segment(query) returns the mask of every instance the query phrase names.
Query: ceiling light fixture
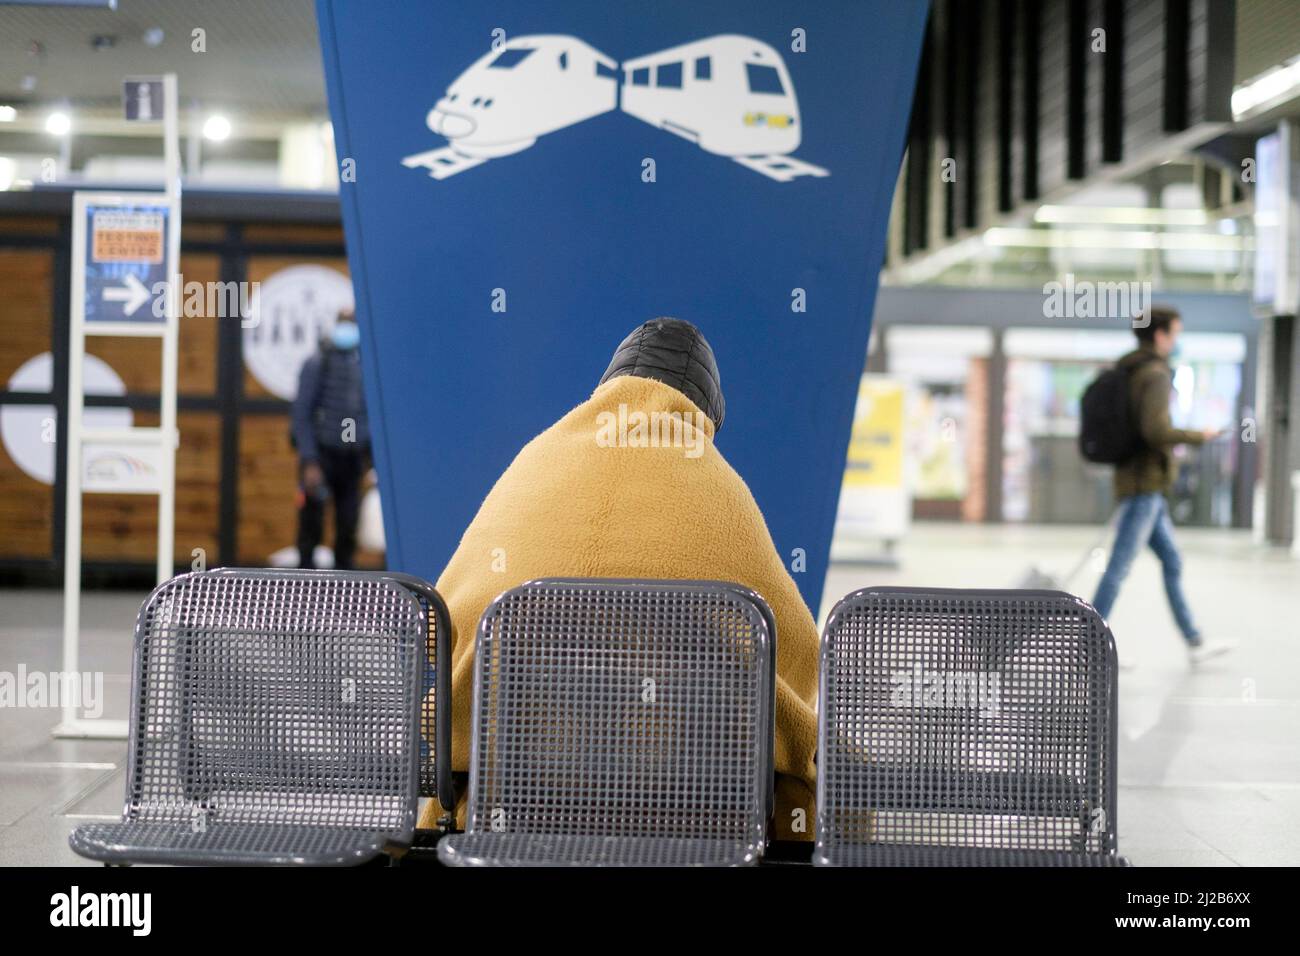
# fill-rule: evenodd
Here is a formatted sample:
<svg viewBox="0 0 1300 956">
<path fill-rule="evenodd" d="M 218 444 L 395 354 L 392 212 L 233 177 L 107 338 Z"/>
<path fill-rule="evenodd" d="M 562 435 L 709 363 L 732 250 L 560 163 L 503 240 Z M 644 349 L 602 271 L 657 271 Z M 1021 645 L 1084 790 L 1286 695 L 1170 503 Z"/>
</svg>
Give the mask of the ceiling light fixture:
<svg viewBox="0 0 1300 956">
<path fill-rule="evenodd" d="M 229 119 L 219 114 L 214 114 L 205 121 L 202 132 L 205 139 L 216 142 L 224 141 L 230 136 L 232 129 Z"/>
<path fill-rule="evenodd" d="M 45 127 L 46 131 L 51 134 L 57 136 L 65 136 L 71 131 L 71 119 L 67 113 L 61 112 L 54 112 L 49 115 L 46 120 Z"/>
</svg>

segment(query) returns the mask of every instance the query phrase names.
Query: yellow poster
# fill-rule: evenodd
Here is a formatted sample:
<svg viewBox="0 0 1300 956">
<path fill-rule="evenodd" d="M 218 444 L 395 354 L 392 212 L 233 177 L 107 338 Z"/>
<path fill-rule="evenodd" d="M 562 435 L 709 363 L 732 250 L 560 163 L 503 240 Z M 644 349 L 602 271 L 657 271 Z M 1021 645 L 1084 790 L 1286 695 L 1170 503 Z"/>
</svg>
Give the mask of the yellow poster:
<svg viewBox="0 0 1300 956">
<path fill-rule="evenodd" d="M 901 488 L 903 484 L 903 460 L 904 388 L 900 382 L 865 375 L 861 381 L 846 463 L 845 485 L 852 487 Z"/>
</svg>

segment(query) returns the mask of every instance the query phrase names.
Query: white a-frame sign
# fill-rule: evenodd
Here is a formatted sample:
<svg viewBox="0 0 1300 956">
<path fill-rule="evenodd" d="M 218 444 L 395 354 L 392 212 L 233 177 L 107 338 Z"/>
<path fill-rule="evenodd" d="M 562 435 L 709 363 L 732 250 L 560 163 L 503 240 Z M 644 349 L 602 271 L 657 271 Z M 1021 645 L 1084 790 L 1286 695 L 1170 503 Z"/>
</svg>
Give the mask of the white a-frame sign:
<svg viewBox="0 0 1300 956">
<path fill-rule="evenodd" d="M 162 192 L 75 192 L 73 207 L 71 301 L 66 450 L 67 458 L 64 603 L 62 719 L 54 730 L 55 736 L 126 738 L 127 722 L 82 717 L 83 694 L 68 693 L 90 676 L 80 672 L 80 613 L 82 541 L 82 495 L 88 493 L 155 494 L 158 500 L 157 578 L 160 583 L 173 575 L 175 462 L 177 443 L 177 376 L 181 215 L 176 76 L 129 79 L 126 84 L 127 120 L 163 122 L 166 183 Z M 83 423 L 83 369 L 87 336 L 118 336 L 161 340 L 161 397 L 157 427 L 87 428 Z M 141 116 L 134 86 L 151 91 L 159 109 Z"/>
</svg>

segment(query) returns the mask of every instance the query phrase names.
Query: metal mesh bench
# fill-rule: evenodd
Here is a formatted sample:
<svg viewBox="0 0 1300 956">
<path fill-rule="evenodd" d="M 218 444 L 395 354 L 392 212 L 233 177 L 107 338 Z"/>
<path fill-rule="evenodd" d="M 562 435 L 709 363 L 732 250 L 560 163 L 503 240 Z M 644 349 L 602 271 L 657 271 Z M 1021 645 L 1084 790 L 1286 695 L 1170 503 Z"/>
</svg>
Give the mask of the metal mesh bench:
<svg viewBox="0 0 1300 956">
<path fill-rule="evenodd" d="M 467 832 L 443 839 L 438 845 L 439 860 L 450 865 L 559 865 L 622 866 L 737 865 L 756 863 L 764 848 L 772 807 L 775 626 L 769 608 L 755 593 L 734 585 L 714 582 L 545 579 L 524 584 L 501 595 L 484 613 L 477 636 Z"/>
<path fill-rule="evenodd" d="M 420 796 L 436 799 L 447 814 L 443 821 L 443 826 L 451 827 L 457 801 L 452 778 L 451 761 L 451 698 L 450 693 L 451 671 L 452 628 L 446 605 L 432 585 L 414 576 L 386 571 L 384 576 L 408 589 L 421 605 L 427 624 L 426 655 L 422 666 L 421 697 Z"/>
<path fill-rule="evenodd" d="M 1116 847 L 1117 666 L 1113 636 L 1093 607 L 1063 592 L 892 588 L 868 588 L 849 595 L 836 606 L 825 628 L 820 665 L 816 864 L 849 866 L 1123 866 Z"/>
<path fill-rule="evenodd" d="M 452 628 L 447 607 L 435 588 L 423 579 L 399 572 L 353 572 L 360 576 L 375 575 L 391 581 L 408 590 L 419 603 L 426 620 L 428 632 L 421 681 L 420 796 L 436 799 L 447 814 L 440 823 L 447 827 L 451 826 L 457 801 L 450 762 L 451 744 L 451 699 L 450 695 Z M 244 574 L 244 569 L 218 569 L 215 573 Z"/>
<path fill-rule="evenodd" d="M 420 781 L 421 680 L 430 628 L 429 609 L 442 604 L 429 584 L 384 573 L 221 569 L 178 576 L 157 588 L 142 607 L 136 624 L 126 798 L 122 821 L 78 826 L 69 839 L 74 852 L 107 863 L 352 865 L 411 843 Z"/>
</svg>

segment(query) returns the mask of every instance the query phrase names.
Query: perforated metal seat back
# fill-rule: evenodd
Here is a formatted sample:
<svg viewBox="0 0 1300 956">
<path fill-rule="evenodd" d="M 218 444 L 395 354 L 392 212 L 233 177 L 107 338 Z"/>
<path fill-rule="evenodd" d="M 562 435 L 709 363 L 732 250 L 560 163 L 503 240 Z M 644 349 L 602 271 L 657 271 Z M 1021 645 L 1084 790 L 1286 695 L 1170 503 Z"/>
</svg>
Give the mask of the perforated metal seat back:
<svg viewBox="0 0 1300 956">
<path fill-rule="evenodd" d="M 435 589 L 426 582 L 414 576 L 392 572 L 383 572 L 385 576 L 408 590 L 418 600 L 425 619 L 427 634 L 421 680 L 420 796 L 437 798 L 447 811 L 454 811 L 456 800 L 451 780 L 450 753 L 451 721 L 450 681 L 452 628 L 445 604 Z"/>
<path fill-rule="evenodd" d="M 770 613 L 758 597 L 733 585 L 704 582 L 667 582 L 542 580 L 518 587 L 501 596 L 484 614 L 478 635 L 473 749 L 468 832 L 700 841 L 729 841 L 753 847 L 765 840 L 771 782 L 773 639 Z"/>
<path fill-rule="evenodd" d="M 421 727 L 420 796 L 437 798 L 449 810 L 455 810 L 455 798 L 450 796 L 450 701 L 445 685 L 440 691 L 439 684 L 449 682 L 451 629 L 446 609 L 438 596 L 415 591 L 425 616 L 427 632 L 421 682 Z M 439 764 L 438 753 L 446 753 L 447 759 Z M 403 576 L 396 576 L 400 583 L 411 585 Z M 445 679 L 440 682 L 439 671 L 445 671 Z"/>
<path fill-rule="evenodd" d="M 839 603 L 828 622 L 822 646 L 819 727 L 817 844 L 819 860 L 846 847 L 955 847 L 1111 855 L 1115 849 L 1115 800 L 1116 670 L 1113 638 L 1094 608 L 1062 592 L 875 588 L 856 592 Z M 906 854 L 882 857 L 905 863 Z"/>
<path fill-rule="evenodd" d="M 397 572 L 350 571 L 346 572 L 307 572 L 317 575 L 347 576 L 351 578 L 384 578 L 406 589 L 419 602 L 427 631 L 421 677 L 419 796 L 436 798 L 450 812 L 456 805 L 450 763 L 451 717 L 450 684 L 452 627 L 445 603 L 432 585 L 416 576 Z M 238 576 L 249 573 L 244 569 L 226 568 L 213 572 Z M 284 573 L 297 574 L 301 572 L 291 570 Z"/>
<path fill-rule="evenodd" d="M 144 605 L 137 622 L 131 745 L 125 818 L 130 821 L 175 823 L 300 825 L 408 832 L 413 829 L 418 782 L 420 679 L 428 630 L 422 606 L 407 589 L 376 574 L 261 570 L 216 570 L 179 576 L 159 588 Z"/>
</svg>

